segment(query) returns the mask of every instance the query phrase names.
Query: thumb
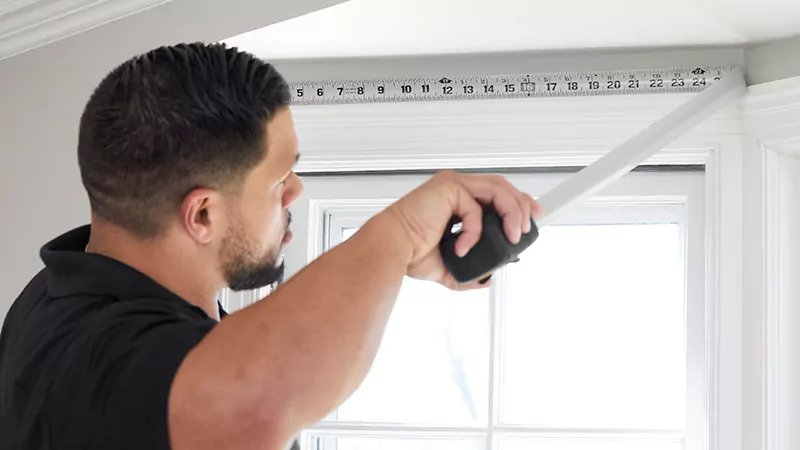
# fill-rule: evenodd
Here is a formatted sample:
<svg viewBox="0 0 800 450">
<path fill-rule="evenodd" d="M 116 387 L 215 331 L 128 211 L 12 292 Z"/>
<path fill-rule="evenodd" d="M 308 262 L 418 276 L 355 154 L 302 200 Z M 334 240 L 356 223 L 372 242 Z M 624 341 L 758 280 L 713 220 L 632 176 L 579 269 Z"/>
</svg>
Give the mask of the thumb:
<svg viewBox="0 0 800 450">
<path fill-rule="evenodd" d="M 476 281 L 468 284 L 460 284 L 449 272 L 445 275 L 445 279 L 440 283 L 449 289 L 456 291 L 467 291 L 485 289 L 490 288 L 493 284 L 493 280 L 494 279 L 490 278 L 482 283 L 480 281 Z"/>
</svg>

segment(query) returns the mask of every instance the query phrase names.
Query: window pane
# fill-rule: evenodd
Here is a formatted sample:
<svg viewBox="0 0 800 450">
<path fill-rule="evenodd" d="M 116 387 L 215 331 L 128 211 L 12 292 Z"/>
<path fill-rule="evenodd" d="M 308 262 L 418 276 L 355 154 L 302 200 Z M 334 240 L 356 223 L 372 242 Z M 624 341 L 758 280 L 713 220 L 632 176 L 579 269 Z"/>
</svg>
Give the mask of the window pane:
<svg viewBox="0 0 800 450">
<path fill-rule="evenodd" d="M 486 448 L 484 439 L 474 438 L 389 438 L 367 437 L 331 437 L 327 436 L 319 438 L 320 442 L 319 449 L 324 450 L 482 450 Z"/>
<path fill-rule="evenodd" d="M 358 231 L 358 228 L 346 228 L 342 230 L 342 241 L 345 241 Z"/>
<path fill-rule="evenodd" d="M 395 309 L 388 324 L 381 347 L 371 370 L 362 385 L 338 410 L 338 421 L 449 425 L 470 425 L 487 423 L 489 337 L 489 291 L 453 292 L 434 283 L 405 278 Z M 345 230 L 344 239 L 353 234 Z"/>
<path fill-rule="evenodd" d="M 430 424 L 483 424 L 486 420 L 488 385 L 489 302 L 487 292 L 456 293 L 428 282 L 405 279 L 397 304 L 388 325 L 381 348 L 371 371 L 356 393 L 339 408 L 338 419 L 345 421 L 391 422 Z"/>
<path fill-rule="evenodd" d="M 518 263 L 508 266 L 503 397 L 502 410 L 505 422 L 545 427 L 555 427 L 683 429 L 685 413 L 684 288 L 680 228 L 675 224 L 632 224 L 620 225 L 552 226 L 542 230 L 542 236 Z M 594 447 L 551 447 L 581 449 Z"/>
<path fill-rule="evenodd" d="M 682 442 L 661 442 L 653 440 L 639 439 L 590 439 L 586 438 L 578 439 L 541 438 L 543 439 L 521 438 L 509 438 L 501 440 L 500 450 L 682 450 Z"/>
</svg>

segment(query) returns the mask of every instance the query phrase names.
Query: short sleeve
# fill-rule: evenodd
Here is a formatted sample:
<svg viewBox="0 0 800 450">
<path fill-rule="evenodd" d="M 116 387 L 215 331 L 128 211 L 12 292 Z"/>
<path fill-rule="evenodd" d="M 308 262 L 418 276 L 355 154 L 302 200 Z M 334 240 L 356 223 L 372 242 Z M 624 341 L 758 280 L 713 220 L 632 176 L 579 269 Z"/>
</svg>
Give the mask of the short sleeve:
<svg viewBox="0 0 800 450">
<path fill-rule="evenodd" d="M 168 426 L 168 403 L 170 390 L 175 374 L 188 352 L 200 342 L 217 323 L 182 305 L 174 305 L 165 300 L 136 300 L 116 303 L 108 307 L 76 331 L 76 338 L 65 356 L 63 376 L 56 379 L 52 391 L 57 398 L 47 404 L 59 406 L 47 412 L 52 426 L 51 435 L 59 444 L 58 448 L 96 448 L 170 450 Z"/>
</svg>

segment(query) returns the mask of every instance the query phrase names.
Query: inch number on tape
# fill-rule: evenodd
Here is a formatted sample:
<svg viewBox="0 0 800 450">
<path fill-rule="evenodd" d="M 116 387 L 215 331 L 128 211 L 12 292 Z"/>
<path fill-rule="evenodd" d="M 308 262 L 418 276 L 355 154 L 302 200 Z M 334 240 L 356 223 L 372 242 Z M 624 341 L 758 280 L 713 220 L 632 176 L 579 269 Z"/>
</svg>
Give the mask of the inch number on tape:
<svg viewBox="0 0 800 450">
<path fill-rule="evenodd" d="M 451 100 L 502 98 L 556 97 L 602 95 L 625 95 L 643 93 L 673 93 L 700 92 L 733 70 L 733 67 L 692 67 L 671 69 L 585 72 L 573 72 L 464 77 L 412 78 L 303 82 L 291 84 L 292 103 L 296 105 L 366 103 L 384 102 Z"/>
</svg>

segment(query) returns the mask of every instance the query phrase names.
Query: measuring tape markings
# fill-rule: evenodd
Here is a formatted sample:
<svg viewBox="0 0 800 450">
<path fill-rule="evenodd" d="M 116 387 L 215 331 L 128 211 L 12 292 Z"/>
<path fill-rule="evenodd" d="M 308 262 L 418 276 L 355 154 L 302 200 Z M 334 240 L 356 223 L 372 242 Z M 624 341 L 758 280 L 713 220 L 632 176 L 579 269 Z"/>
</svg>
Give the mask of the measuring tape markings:
<svg viewBox="0 0 800 450">
<path fill-rule="evenodd" d="M 550 73 L 462 77 L 414 78 L 303 82 L 291 84 L 292 104 L 299 105 L 341 104 L 418 101 L 513 98 L 570 97 L 608 95 L 625 95 L 645 93 L 685 93 L 702 91 L 732 71 L 733 67 L 712 66 L 687 68 L 646 70 Z"/>
</svg>

